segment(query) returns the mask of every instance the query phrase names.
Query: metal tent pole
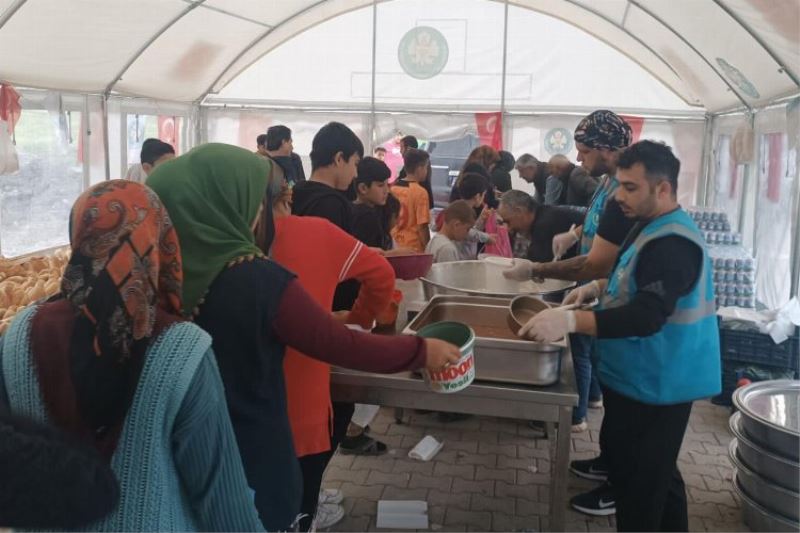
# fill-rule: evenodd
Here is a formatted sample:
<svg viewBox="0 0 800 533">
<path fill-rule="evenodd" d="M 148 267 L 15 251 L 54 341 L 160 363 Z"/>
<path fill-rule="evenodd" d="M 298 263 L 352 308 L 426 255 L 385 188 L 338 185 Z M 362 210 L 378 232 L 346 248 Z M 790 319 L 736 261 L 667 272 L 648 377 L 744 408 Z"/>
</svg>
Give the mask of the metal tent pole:
<svg viewBox="0 0 800 533">
<path fill-rule="evenodd" d="M 509 148 L 505 146 L 505 138 L 507 134 L 505 122 L 506 115 L 505 112 L 506 88 L 507 63 L 508 33 L 508 23 L 509 5 L 508 0 L 504 0 L 504 17 L 503 40 L 502 65 L 501 90 L 501 99 L 500 106 L 501 120 L 500 124 L 503 132 L 503 140 L 504 148 Z"/>
</svg>

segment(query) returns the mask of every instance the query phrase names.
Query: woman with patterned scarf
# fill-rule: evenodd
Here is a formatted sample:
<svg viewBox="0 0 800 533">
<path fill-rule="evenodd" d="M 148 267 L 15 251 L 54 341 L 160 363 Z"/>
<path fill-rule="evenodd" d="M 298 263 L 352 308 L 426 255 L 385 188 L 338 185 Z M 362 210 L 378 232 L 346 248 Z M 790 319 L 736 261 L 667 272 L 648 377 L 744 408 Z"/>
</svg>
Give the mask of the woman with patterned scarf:
<svg viewBox="0 0 800 533">
<path fill-rule="evenodd" d="M 95 448 L 109 462 L 120 483 L 120 503 L 108 517 L 90 525 L 88 529 L 118 531 L 249 531 L 261 528 L 243 471 L 224 398 L 224 392 L 207 332 L 180 318 L 182 279 L 181 251 L 168 214 L 154 192 L 141 184 L 115 179 L 92 187 L 77 199 L 70 217 L 71 258 L 63 278 L 60 296 L 21 312 L 0 341 L 0 395 L 12 412 L 52 424 Z"/>
<path fill-rule="evenodd" d="M 424 367 L 436 370 L 458 359 L 458 348 L 444 342 L 410 336 L 385 337 L 353 332 L 331 316 L 302 287 L 293 274 L 267 258 L 255 243 L 254 232 L 264 195 L 279 193 L 281 183 L 277 179 L 270 182 L 271 164 L 244 149 L 224 144 L 206 144 L 158 167 L 146 182 L 160 197 L 170 213 L 180 240 L 184 271 L 184 313 L 193 315 L 196 323 L 210 333 L 225 388 L 227 402 L 249 484 L 255 491 L 255 500 L 263 525 L 269 530 L 289 530 L 298 518 L 302 492 L 302 477 L 294 449 L 288 415 L 283 365 L 286 346 L 324 362 L 359 370 L 390 373 Z"/>
</svg>

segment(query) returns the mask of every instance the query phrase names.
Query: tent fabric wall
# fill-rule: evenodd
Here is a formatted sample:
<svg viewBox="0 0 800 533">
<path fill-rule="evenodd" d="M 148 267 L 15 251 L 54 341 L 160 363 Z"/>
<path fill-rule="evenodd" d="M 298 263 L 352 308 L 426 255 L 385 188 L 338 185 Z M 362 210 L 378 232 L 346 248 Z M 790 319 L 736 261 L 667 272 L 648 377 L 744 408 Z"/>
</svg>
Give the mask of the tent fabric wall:
<svg viewBox="0 0 800 533">
<path fill-rule="evenodd" d="M 0 78 L 15 85 L 95 93 L 113 92 L 188 102 L 199 101 L 210 93 L 219 93 L 226 85 L 262 57 L 304 31 L 336 17 L 372 5 L 369 0 L 302 0 L 265 2 L 206 0 L 84 0 L 72 3 L 61 0 L 7 0 L 0 4 Z M 794 0 L 604 0 L 507 0 L 509 10 L 525 9 L 563 20 L 626 55 L 679 96 L 686 104 L 716 111 L 738 106 L 751 107 L 763 106 L 784 95 L 797 93 L 800 86 L 800 38 L 796 29 L 800 23 L 800 4 Z M 490 24 L 474 31 L 487 43 L 485 58 L 496 53 L 487 46 L 494 36 L 505 33 L 498 14 L 505 11 L 505 3 L 488 0 L 466 0 L 461 7 L 448 10 L 459 19 L 472 18 L 475 11 L 486 13 Z M 377 1 L 377 9 L 393 20 L 391 13 L 421 0 Z M 425 2 L 424 8 L 435 13 L 440 2 Z M 390 80 L 382 94 L 394 89 Z M 509 94 L 516 92 L 513 76 Z M 443 7 L 454 0 L 440 0 Z"/>
</svg>

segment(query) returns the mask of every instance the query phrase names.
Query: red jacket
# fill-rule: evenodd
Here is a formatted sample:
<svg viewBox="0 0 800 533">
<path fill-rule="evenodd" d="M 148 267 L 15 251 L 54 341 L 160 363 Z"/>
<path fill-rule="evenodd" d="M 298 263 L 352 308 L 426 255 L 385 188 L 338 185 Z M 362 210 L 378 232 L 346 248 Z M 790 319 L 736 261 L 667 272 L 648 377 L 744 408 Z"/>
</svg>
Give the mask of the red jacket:
<svg viewBox="0 0 800 533">
<path fill-rule="evenodd" d="M 376 315 L 387 308 L 394 290 L 395 272 L 384 258 L 324 218 L 289 216 L 276 219 L 275 238 L 271 249 L 272 259 L 295 273 L 304 289 L 325 309 L 331 309 L 336 286 L 344 280 L 355 279 L 362 283 L 359 294 L 347 321 L 369 329 Z M 293 434 L 295 450 L 298 457 L 325 452 L 330 449 L 331 414 L 330 385 L 330 365 L 308 357 L 287 346 L 284 362 L 288 411 Z"/>
</svg>

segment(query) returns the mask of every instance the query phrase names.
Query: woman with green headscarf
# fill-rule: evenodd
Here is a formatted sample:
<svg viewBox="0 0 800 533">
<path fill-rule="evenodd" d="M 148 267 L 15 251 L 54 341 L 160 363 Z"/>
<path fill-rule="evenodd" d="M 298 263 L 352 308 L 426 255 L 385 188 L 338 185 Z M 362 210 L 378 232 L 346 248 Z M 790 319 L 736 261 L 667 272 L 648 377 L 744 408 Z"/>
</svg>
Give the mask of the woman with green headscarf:
<svg viewBox="0 0 800 533">
<path fill-rule="evenodd" d="M 266 530 L 288 530 L 298 517 L 303 485 L 294 449 L 287 413 L 283 366 L 284 347 L 290 346 L 307 355 L 335 365 L 366 371 L 389 373 L 424 367 L 435 370 L 459 359 L 458 348 L 444 342 L 413 337 L 382 337 L 350 331 L 323 309 L 302 288 L 293 274 L 266 258 L 254 242 L 253 229 L 269 184 L 270 164 L 246 150 L 225 144 L 206 144 L 158 167 L 146 181 L 167 207 L 180 240 L 184 271 L 184 312 L 210 333 L 226 392 L 227 402 L 250 487 L 255 490 L 255 503 Z"/>
</svg>

